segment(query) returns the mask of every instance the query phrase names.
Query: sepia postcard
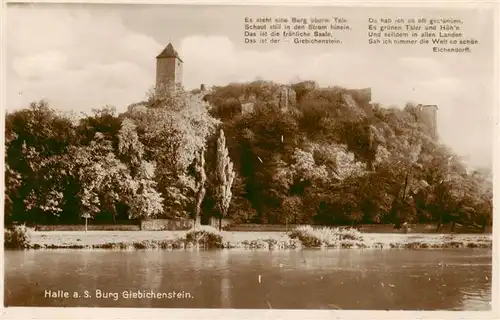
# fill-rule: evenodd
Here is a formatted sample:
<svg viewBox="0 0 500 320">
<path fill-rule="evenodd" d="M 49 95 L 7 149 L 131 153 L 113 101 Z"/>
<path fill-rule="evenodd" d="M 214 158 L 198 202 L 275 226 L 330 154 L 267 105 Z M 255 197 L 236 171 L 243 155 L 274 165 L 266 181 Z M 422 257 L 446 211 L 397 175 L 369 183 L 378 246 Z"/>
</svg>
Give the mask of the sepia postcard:
<svg viewBox="0 0 500 320">
<path fill-rule="evenodd" d="M 377 3 L 231 3 L 58 3 L 6 2 L 2 10 L 2 109 L 4 174 L 1 319 L 142 318 L 203 319 L 295 318 L 299 319 L 368 318 L 498 319 L 498 225 L 492 214 L 498 210 L 498 112 L 498 22 L 500 13 L 498 3 L 385 4 Z"/>
</svg>

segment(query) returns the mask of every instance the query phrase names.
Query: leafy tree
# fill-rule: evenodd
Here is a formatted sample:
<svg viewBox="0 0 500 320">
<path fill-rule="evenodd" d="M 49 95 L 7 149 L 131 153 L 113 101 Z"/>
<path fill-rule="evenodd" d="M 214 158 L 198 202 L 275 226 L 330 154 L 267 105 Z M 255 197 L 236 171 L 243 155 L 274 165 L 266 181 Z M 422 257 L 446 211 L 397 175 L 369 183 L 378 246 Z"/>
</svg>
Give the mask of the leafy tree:
<svg viewBox="0 0 500 320">
<path fill-rule="evenodd" d="M 72 163 L 71 164 L 72 170 L 80 182 L 81 186 L 78 196 L 81 202 L 81 206 L 82 214 L 88 215 L 94 218 L 99 218 L 103 219 L 102 215 L 110 213 L 113 223 L 116 219 L 116 205 L 120 202 L 126 202 L 126 195 L 131 192 L 130 187 L 131 177 L 127 166 L 118 159 L 115 155 L 110 141 L 105 140 L 103 135 L 97 133 L 95 139 L 87 146 L 76 147 L 71 150 Z"/>
<path fill-rule="evenodd" d="M 301 215 L 303 208 L 302 199 L 297 196 L 291 196 L 285 198 L 282 203 L 282 213 L 280 217 L 280 222 L 285 224 L 286 226 L 292 222 L 296 222 Z"/>
<path fill-rule="evenodd" d="M 51 221 L 59 216 L 65 206 L 63 194 L 68 182 L 67 175 L 63 168 L 62 160 L 69 147 L 75 140 L 75 135 L 71 119 L 52 110 L 44 100 L 36 103 L 32 103 L 29 108 L 8 114 L 6 118 L 6 167 L 8 168 L 6 176 L 13 184 L 7 186 L 6 190 L 9 194 L 7 204 L 14 220 L 34 222 L 39 221 Z"/>
<path fill-rule="evenodd" d="M 127 165 L 130 172 L 129 189 L 130 193 L 127 200 L 130 208 L 129 218 L 152 218 L 163 214 L 163 197 L 156 191 L 155 170 L 155 163 L 144 160 L 144 146 L 140 141 L 137 133 L 135 124 L 129 119 L 125 119 L 122 123 L 122 127 L 118 135 L 119 140 L 118 149 L 119 153 Z"/>
<path fill-rule="evenodd" d="M 118 133 L 121 128 L 122 119 L 116 116 L 116 108 L 111 106 L 105 106 L 101 108 L 94 108 L 91 115 L 86 114 L 80 119 L 76 130 L 80 144 L 87 145 L 94 140 L 96 133 L 102 135 L 105 140 L 111 141 L 112 147 L 117 149 L 118 141 Z"/>
<path fill-rule="evenodd" d="M 144 146 L 144 158 L 156 164 L 155 180 L 157 184 L 157 189 L 164 199 L 164 212 L 171 218 L 187 218 L 191 216 L 196 203 L 195 195 L 197 191 L 193 168 L 197 153 L 206 145 L 208 137 L 213 133 L 218 121 L 209 115 L 207 104 L 197 97 L 178 89 L 160 98 L 153 96 L 149 97 L 148 101 L 130 107 L 124 117 L 132 119 L 136 124 L 140 139 Z"/>
</svg>

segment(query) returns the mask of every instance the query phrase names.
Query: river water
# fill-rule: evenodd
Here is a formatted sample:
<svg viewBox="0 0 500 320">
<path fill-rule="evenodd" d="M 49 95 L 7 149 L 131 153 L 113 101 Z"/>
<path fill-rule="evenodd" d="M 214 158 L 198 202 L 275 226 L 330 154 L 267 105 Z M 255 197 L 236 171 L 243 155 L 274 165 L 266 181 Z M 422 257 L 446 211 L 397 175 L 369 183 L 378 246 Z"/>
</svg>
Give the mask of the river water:
<svg viewBox="0 0 500 320">
<path fill-rule="evenodd" d="M 237 250 L 194 251 L 119 251 L 53 250 L 5 251 L 5 305 L 10 306 L 127 307 L 180 308 L 224 308 L 325 309 L 422 310 L 491 310 L 492 251 L 485 249 L 427 250 L 358 250 L 345 250 L 263 251 Z"/>
</svg>

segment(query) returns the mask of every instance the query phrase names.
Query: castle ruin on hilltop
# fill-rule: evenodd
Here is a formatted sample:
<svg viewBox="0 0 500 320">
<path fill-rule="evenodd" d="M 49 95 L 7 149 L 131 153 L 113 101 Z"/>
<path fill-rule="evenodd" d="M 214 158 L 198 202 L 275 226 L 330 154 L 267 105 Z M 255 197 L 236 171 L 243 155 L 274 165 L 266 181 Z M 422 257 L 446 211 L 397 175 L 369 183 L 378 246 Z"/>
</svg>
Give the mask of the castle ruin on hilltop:
<svg viewBox="0 0 500 320">
<path fill-rule="evenodd" d="M 156 78 L 155 95 L 160 97 L 172 90 L 178 85 L 182 85 L 183 69 L 183 61 L 170 42 L 166 47 L 156 58 Z M 433 139 L 437 139 L 437 113 L 438 107 L 435 105 L 426 105 L 418 104 L 416 113 L 417 119 L 426 125 L 429 129 Z M 355 101 L 361 102 L 361 107 L 365 109 L 372 107 L 372 92 L 371 88 L 366 88 L 362 89 L 348 90 L 344 95 L 344 99 L 348 106 L 354 107 L 357 103 Z M 280 85 L 279 90 L 274 94 L 272 98 L 280 107 L 283 111 L 287 110 L 288 106 L 297 103 L 297 95 L 290 85 Z M 239 101 L 241 104 L 242 113 L 252 112 L 255 101 L 255 97 L 250 97 L 246 99 L 242 97 Z M 199 88 L 202 93 L 208 92 L 203 83 Z"/>
</svg>

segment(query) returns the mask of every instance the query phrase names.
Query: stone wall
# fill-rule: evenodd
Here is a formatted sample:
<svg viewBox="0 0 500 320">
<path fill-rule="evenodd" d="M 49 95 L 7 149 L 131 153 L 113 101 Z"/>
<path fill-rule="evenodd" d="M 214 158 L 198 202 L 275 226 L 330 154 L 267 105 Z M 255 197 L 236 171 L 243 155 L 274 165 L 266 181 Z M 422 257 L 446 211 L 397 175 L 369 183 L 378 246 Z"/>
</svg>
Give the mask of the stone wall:
<svg viewBox="0 0 500 320">
<path fill-rule="evenodd" d="M 174 230 L 187 230 L 193 227 L 194 221 L 191 219 L 178 220 L 162 219 L 150 219 L 141 221 L 140 229 L 144 231 L 144 230 L 149 231 Z"/>
<path fill-rule="evenodd" d="M 209 224 L 211 226 L 217 229 L 219 228 L 219 218 L 215 217 L 210 217 Z M 223 229 L 230 225 L 231 225 L 232 221 L 229 219 L 225 219 L 223 218 L 221 222 L 221 225 Z"/>
<path fill-rule="evenodd" d="M 474 228 L 457 224 L 456 225 L 452 233 L 452 224 L 449 223 L 442 226 L 438 232 L 436 232 L 437 224 L 413 224 L 409 225 L 410 228 L 409 233 L 444 234 L 449 234 L 454 233 L 461 234 L 492 233 L 492 227 L 490 226 L 486 227 L 484 231 L 479 228 Z M 227 231 L 254 232 L 284 232 L 292 230 L 299 225 L 291 224 L 287 225 L 275 224 L 233 224 L 226 228 Z M 364 233 L 402 233 L 401 229 L 395 229 L 393 224 L 374 224 L 370 225 L 357 225 L 353 227 Z M 331 227 L 349 228 L 352 226 L 328 226 Z M 318 225 L 312 227 L 323 227 Z"/>
<path fill-rule="evenodd" d="M 86 230 L 91 231 L 140 231 L 140 225 L 129 225 L 131 224 L 125 225 L 94 225 L 89 223 Z M 85 231 L 85 225 L 37 225 L 34 227 L 36 231 Z"/>
</svg>

